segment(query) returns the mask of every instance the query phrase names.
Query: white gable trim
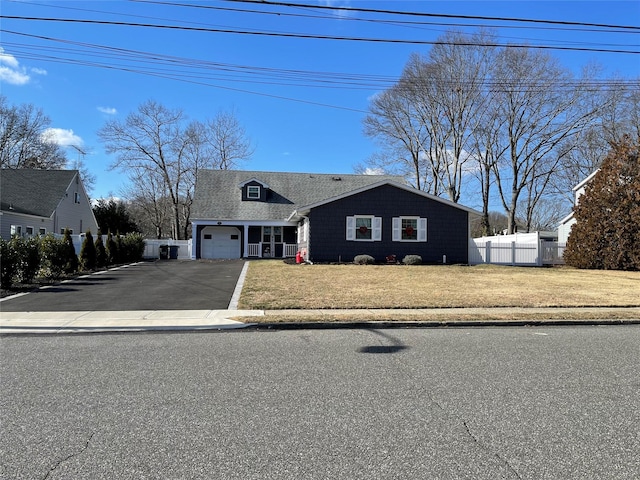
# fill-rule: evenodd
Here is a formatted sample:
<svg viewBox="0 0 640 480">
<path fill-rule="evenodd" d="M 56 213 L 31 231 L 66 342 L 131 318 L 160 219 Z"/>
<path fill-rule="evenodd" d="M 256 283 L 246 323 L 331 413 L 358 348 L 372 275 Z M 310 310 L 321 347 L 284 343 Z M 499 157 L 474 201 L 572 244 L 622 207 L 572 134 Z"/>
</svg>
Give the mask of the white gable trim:
<svg viewBox="0 0 640 480">
<path fill-rule="evenodd" d="M 254 182 L 260 183 L 263 187 L 269 189 L 269 185 L 255 177 L 253 177 L 249 179 L 239 184 L 238 183 L 238 188 L 242 188 L 248 184 Z"/>
</svg>

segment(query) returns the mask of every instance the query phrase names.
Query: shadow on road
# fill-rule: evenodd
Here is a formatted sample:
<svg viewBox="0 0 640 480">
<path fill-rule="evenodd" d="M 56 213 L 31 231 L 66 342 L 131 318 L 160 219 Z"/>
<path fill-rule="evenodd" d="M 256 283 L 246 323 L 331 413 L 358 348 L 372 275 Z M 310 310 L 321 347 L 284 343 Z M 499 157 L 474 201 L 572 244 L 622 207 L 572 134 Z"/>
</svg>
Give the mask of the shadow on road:
<svg viewBox="0 0 640 480">
<path fill-rule="evenodd" d="M 373 329 L 366 329 L 366 330 L 379 336 L 384 339 L 384 343 L 379 345 L 374 345 L 364 346 L 359 349 L 359 353 L 376 354 L 391 354 L 398 353 L 409 348 L 408 346 L 404 344 L 397 338 L 385 332 Z"/>
</svg>

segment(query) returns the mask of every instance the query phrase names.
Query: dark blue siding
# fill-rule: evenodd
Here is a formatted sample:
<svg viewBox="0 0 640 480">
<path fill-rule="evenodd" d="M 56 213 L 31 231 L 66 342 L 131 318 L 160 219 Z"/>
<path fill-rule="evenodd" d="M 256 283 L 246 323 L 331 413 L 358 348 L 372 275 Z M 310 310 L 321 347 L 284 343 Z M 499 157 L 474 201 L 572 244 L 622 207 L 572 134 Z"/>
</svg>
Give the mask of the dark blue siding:
<svg viewBox="0 0 640 480">
<path fill-rule="evenodd" d="M 460 209 L 390 185 L 383 185 L 379 187 L 313 208 L 309 215 L 310 221 L 310 260 L 320 262 L 352 261 L 355 256 L 361 254 L 371 255 L 378 261 L 383 261 L 389 255 L 395 255 L 399 261 L 406 255 L 413 254 L 420 255 L 425 263 L 441 263 L 445 254 L 449 263 L 468 263 L 468 212 Z M 376 242 L 346 241 L 346 217 L 354 215 L 371 215 L 382 217 L 382 241 Z M 427 218 L 427 242 L 392 242 L 392 218 L 400 216 L 416 216 Z"/>
</svg>

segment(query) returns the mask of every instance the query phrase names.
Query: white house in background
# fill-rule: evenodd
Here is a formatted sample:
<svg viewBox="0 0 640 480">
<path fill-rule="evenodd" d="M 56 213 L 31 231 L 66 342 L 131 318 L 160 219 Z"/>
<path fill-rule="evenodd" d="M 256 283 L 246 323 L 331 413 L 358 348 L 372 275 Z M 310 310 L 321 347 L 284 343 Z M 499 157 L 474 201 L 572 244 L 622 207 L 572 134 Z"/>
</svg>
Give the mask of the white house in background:
<svg viewBox="0 0 640 480">
<path fill-rule="evenodd" d="M 576 222 L 573 211 L 568 215 L 562 219 L 558 228 L 558 243 L 566 243 L 567 241 L 572 227 Z M 598 169 L 592 173 L 573 188 L 574 196 L 574 208 L 578 205 L 579 199 L 585 192 L 586 185 L 596 174 L 600 170 Z"/>
<path fill-rule="evenodd" d="M 67 228 L 75 235 L 81 234 L 89 230 L 95 235 L 99 228 L 91 206 L 90 201 L 77 170 L 0 169 L 0 238 L 9 239 L 13 235 L 27 236 L 51 233 L 60 234 Z"/>
</svg>

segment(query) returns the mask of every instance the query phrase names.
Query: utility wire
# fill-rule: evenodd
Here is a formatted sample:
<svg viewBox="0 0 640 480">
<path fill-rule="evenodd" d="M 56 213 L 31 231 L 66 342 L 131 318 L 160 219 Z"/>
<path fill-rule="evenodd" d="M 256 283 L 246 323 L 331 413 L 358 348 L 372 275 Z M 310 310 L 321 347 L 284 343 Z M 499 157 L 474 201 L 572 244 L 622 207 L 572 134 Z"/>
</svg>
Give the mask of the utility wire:
<svg viewBox="0 0 640 480">
<path fill-rule="evenodd" d="M 353 89 L 387 89 L 398 83 L 399 77 L 357 73 L 331 72 L 284 69 L 268 67 L 232 64 L 128 49 L 74 41 L 39 35 L 28 34 L 5 30 L 5 33 L 46 41 L 50 43 L 66 45 L 59 47 L 47 45 L 39 46 L 4 42 L 4 46 L 10 46 L 24 58 L 36 59 L 62 63 L 71 63 L 88 66 L 101 66 L 99 59 L 109 60 L 111 66 L 126 66 L 127 71 L 153 72 L 166 75 L 174 71 L 173 75 L 182 78 L 202 78 L 226 81 L 301 87 Z M 640 87 L 640 80 L 599 80 L 595 79 L 587 82 L 580 80 L 573 80 L 562 83 L 561 88 L 571 89 L 575 87 L 590 88 L 604 87 L 611 88 L 623 87 L 636 88 Z M 485 79 L 482 83 L 483 88 L 495 90 L 506 83 L 496 79 Z M 463 81 L 451 81 L 450 85 L 461 86 L 468 85 Z M 130 65 L 122 64 L 129 61 Z"/>
<path fill-rule="evenodd" d="M 221 33 L 290 38 L 330 40 L 400 44 L 433 45 L 478 46 L 474 42 L 454 42 L 418 40 L 388 39 L 310 34 L 240 30 L 186 26 L 153 24 L 129 22 L 81 19 L 71 19 L 44 17 L 35 17 L 4 15 L 0 15 L 0 19 L 70 23 L 136 27 L 212 33 Z M 639 54 L 640 51 L 599 48 L 577 47 L 570 47 L 543 45 L 511 44 L 491 43 L 482 44 L 486 47 L 521 48 L 526 48 L 546 50 L 576 51 L 627 54 Z"/>
<path fill-rule="evenodd" d="M 411 12 L 380 9 L 374 9 L 343 6 L 338 7 L 327 5 L 311 5 L 265 0 L 222 0 L 233 3 L 246 3 L 273 6 L 293 7 L 302 9 L 333 10 L 353 12 L 361 12 L 392 15 L 414 16 L 419 17 L 430 17 L 460 19 L 482 20 L 491 21 L 525 22 L 542 24 L 583 26 L 634 30 L 640 32 L 640 26 L 630 26 L 567 21 L 532 19 L 526 19 L 510 17 L 496 17 L 469 15 L 443 14 L 439 14 L 420 12 Z"/>
</svg>

